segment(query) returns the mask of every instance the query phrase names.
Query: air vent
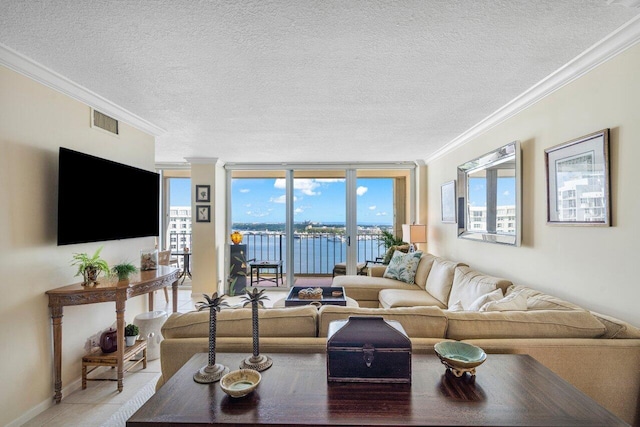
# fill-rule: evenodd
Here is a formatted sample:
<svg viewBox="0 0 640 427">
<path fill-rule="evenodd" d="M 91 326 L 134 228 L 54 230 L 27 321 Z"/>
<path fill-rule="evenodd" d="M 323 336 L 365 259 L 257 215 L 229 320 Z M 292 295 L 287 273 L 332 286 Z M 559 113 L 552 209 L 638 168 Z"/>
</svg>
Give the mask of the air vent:
<svg viewBox="0 0 640 427">
<path fill-rule="evenodd" d="M 119 134 L 118 120 L 108 116 L 96 110 L 93 110 L 93 126 L 100 128 L 110 133 L 117 135 Z"/>
</svg>

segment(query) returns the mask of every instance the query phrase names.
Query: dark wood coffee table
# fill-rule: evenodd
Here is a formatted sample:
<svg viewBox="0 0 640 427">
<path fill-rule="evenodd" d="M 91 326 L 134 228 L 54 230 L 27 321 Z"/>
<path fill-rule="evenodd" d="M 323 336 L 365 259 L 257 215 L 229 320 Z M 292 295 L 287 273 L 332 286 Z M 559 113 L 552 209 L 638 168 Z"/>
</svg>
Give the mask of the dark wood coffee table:
<svg viewBox="0 0 640 427">
<path fill-rule="evenodd" d="M 475 382 L 468 376 L 459 379 L 445 372 L 445 368 L 435 355 L 412 355 L 412 384 L 327 383 L 325 354 L 268 354 L 273 360 L 273 366 L 262 373 L 262 381 L 251 395 L 237 399 L 227 396 L 217 383 L 205 385 L 193 382 L 193 374 L 207 362 L 207 355 L 203 353 L 194 356 L 141 408 L 127 422 L 127 427 L 180 425 L 193 426 L 226 424 L 249 425 L 370 425 L 394 426 L 415 425 L 526 425 L 549 426 L 610 426 L 626 424 L 581 392 L 528 355 L 489 355 L 485 363 L 478 368 Z M 248 355 L 244 354 L 219 353 L 216 360 L 233 370 Z"/>
</svg>

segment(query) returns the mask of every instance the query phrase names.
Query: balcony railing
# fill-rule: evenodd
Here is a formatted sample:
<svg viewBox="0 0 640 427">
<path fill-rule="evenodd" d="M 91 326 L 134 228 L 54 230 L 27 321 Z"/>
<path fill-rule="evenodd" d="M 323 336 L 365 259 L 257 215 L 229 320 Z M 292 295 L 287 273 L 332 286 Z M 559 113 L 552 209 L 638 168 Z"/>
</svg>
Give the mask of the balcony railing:
<svg viewBox="0 0 640 427">
<path fill-rule="evenodd" d="M 293 248 L 294 273 L 302 275 L 323 275 L 332 274 L 335 264 L 346 261 L 347 243 L 343 234 L 335 233 L 294 233 Z M 286 272 L 286 234 L 276 232 L 257 232 L 245 231 L 242 243 L 247 245 L 246 256 L 247 260 L 283 260 Z M 384 255 L 385 251 L 381 233 L 364 232 L 357 235 L 358 258 L 357 262 L 364 262 Z M 191 247 L 191 233 L 170 233 L 170 240 L 173 250 L 182 250 L 183 246 Z M 173 247 L 173 241 L 178 242 L 178 246 Z"/>
</svg>

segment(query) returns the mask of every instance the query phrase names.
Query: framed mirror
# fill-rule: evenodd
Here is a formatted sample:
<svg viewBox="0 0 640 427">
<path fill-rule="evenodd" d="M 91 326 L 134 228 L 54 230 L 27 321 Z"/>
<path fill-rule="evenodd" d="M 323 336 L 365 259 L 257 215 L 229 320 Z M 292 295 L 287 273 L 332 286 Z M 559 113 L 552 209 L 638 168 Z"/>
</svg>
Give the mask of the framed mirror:
<svg viewBox="0 0 640 427">
<path fill-rule="evenodd" d="M 458 195 L 458 237 L 468 239 L 487 242 L 519 246 L 521 239 L 521 153 L 519 141 L 515 141 L 457 167 L 458 185 L 457 191 Z"/>
</svg>

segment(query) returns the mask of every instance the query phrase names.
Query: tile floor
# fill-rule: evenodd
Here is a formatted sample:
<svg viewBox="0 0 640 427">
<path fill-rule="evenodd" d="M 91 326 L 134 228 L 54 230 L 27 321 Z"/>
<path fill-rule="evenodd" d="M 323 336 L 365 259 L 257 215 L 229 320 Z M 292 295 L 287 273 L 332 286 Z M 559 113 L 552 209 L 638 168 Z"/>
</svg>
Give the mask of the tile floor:
<svg viewBox="0 0 640 427">
<path fill-rule="evenodd" d="M 160 359 L 149 361 L 145 370 L 140 363 L 131 371 L 125 374 L 123 391 L 118 393 L 115 381 L 98 381 L 88 382 L 86 390 L 79 389 L 64 397 L 61 403 L 53 406 L 22 425 L 28 427 L 44 426 L 51 427 L 81 427 L 106 426 L 113 427 L 124 426 L 127 418 L 155 391 L 155 385 L 160 375 Z M 195 304 L 203 299 L 201 295 L 192 295 L 190 286 L 185 281 L 186 286 L 182 286 L 178 293 L 178 312 L 186 312 L 194 310 Z M 170 313 L 172 309 L 171 302 L 166 303 L 163 291 L 155 292 L 154 310 L 164 310 Z M 269 290 L 265 293 L 271 298 L 264 303 L 269 307 L 274 301 L 286 297 L 286 288 L 278 290 Z M 111 368 L 102 367 L 92 373 L 92 377 L 104 375 L 113 379 L 114 375 Z M 241 304 L 241 296 L 227 298 L 230 306 Z"/>
</svg>

